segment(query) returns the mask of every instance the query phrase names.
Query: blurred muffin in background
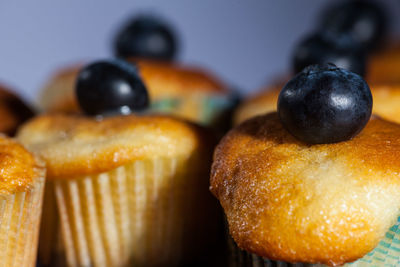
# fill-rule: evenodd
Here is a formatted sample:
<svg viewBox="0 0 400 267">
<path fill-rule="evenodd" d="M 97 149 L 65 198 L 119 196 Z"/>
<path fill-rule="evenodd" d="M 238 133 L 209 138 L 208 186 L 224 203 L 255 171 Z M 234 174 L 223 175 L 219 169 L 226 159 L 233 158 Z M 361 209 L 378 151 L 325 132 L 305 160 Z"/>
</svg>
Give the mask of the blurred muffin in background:
<svg viewBox="0 0 400 267">
<path fill-rule="evenodd" d="M 241 103 L 237 108 L 234 113 L 233 122 L 234 125 L 237 125 L 246 120 L 250 118 L 258 115 L 265 114 L 271 112 L 276 111 L 277 105 L 277 100 L 281 89 L 284 85 L 278 85 L 274 86 L 269 86 L 264 88 L 260 90 L 260 92 L 248 98 Z"/>
<path fill-rule="evenodd" d="M 381 50 L 371 55 L 367 67 L 367 81 L 372 84 L 380 84 L 393 85 L 400 84 L 400 42 L 394 42 Z"/>
<path fill-rule="evenodd" d="M 317 23 L 317 31 L 325 33 L 328 36 L 339 46 L 355 47 L 356 46 L 363 49 L 369 53 L 377 50 L 386 45 L 389 29 L 390 18 L 382 2 L 377 0 L 355 0 L 349 1 L 346 0 L 342 1 L 334 1 L 323 10 Z"/>
<path fill-rule="evenodd" d="M 194 67 L 188 67 L 178 63 L 149 60 L 142 60 L 128 59 L 137 67 L 140 74 L 149 91 L 151 102 L 150 110 L 165 113 L 176 115 L 204 125 L 211 125 L 216 124 L 229 108 L 233 105 L 234 101 L 229 92 L 228 87 L 215 77 L 201 69 Z M 39 101 L 39 105 L 42 111 L 53 112 L 80 112 L 75 97 L 74 89 L 76 76 L 81 67 L 79 66 L 72 66 L 58 72 L 42 90 Z"/>
<path fill-rule="evenodd" d="M 78 106 L 75 99 L 75 93 L 74 89 L 77 76 L 79 72 L 83 66 L 83 63 L 79 64 L 74 64 L 61 69 L 53 74 L 50 79 L 45 85 L 41 91 L 38 100 L 38 106 L 41 112 L 61 112 L 74 113 L 79 111 Z"/>
<path fill-rule="evenodd" d="M 207 126 L 214 125 L 220 125 L 226 118 L 226 114 L 236 102 L 227 85 L 209 72 L 200 68 L 182 64 L 174 60 L 177 49 L 176 37 L 170 27 L 157 17 L 139 16 L 126 24 L 118 33 L 114 41 L 114 54 L 127 60 L 136 66 L 150 93 L 151 109 L 153 111 L 176 115 Z M 43 89 L 39 98 L 39 106 L 44 111 L 52 111 L 75 112 L 79 110 L 74 97 L 74 80 L 80 68 L 80 64 L 62 70 L 54 75 Z"/>
<path fill-rule="evenodd" d="M 0 132 L 12 136 L 17 131 L 18 126 L 33 116 L 34 114 L 33 110 L 20 98 L 16 94 L 12 93 L 9 89 L 2 85 L 0 85 Z"/>
<path fill-rule="evenodd" d="M 362 76 L 365 74 L 366 55 L 362 50 L 351 47 L 345 47 L 339 46 L 334 43 L 322 33 L 314 33 L 302 39 L 299 43 L 295 45 L 292 55 L 292 72 L 296 74 L 300 72 L 309 65 L 330 63 L 358 74 Z M 262 88 L 260 92 L 243 101 L 235 111 L 233 121 L 235 126 L 245 120 L 257 115 L 265 114 L 269 112 L 276 111 L 276 107 L 279 93 L 282 88 L 286 83 L 288 79 L 280 79 L 279 82 Z"/>
<path fill-rule="evenodd" d="M 328 8 L 323 15 L 316 33 L 307 36 L 296 45 L 292 57 L 293 73 L 297 73 L 309 65 L 316 64 L 332 63 L 340 67 L 351 71 L 365 77 L 371 89 L 374 99 L 373 112 L 388 120 L 400 123 L 400 91 L 400 45 L 386 45 L 387 21 L 387 15 L 377 1 L 347 1 L 336 3 Z M 245 101 L 241 105 L 236 111 L 233 123 L 237 124 L 253 116 L 267 113 L 275 110 L 279 92 L 285 83 L 281 83 L 277 86 L 266 86 L 261 92 Z"/>
<path fill-rule="evenodd" d="M 359 0 L 354 1 L 346 1 L 335 3 L 327 8 L 326 12 L 323 12 L 319 23 L 319 31 L 323 33 L 327 36 L 337 45 L 350 47 L 350 46 L 362 48 L 367 54 L 365 77 L 370 85 L 377 84 L 398 84 L 400 81 L 400 45 L 399 41 L 390 40 L 389 34 L 391 18 L 380 1 L 373 1 L 369 0 L 365 1 Z"/>
</svg>

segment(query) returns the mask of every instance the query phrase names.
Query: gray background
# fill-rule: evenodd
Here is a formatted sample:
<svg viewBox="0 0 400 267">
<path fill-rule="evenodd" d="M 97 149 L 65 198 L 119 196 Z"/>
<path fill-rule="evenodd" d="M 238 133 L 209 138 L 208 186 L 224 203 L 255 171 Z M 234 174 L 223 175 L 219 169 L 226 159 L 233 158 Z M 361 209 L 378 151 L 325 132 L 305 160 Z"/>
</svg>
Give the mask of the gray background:
<svg viewBox="0 0 400 267">
<path fill-rule="evenodd" d="M 54 0 L 20 1 L 15 0 L 0 3 L 0 80 L 10 85 L 26 98 L 33 99 L 51 73 L 66 64 L 82 61 L 111 57 L 110 41 L 116 29 L 128 17 L 133 14 L 151 11 L 161 15 L 175 25 L 180 35 L 182 44 L 179 60 L 188 63 L 201 65 L 212 70 L 222 78 L 247 93 L 253 92 L 266 83 L 289 68 L 291 49 L 301 36 L 315 28 L 317 16 L 321 8 L 335 1 L 321 0 L 198 0 L 137 0 L 133 1 L 79 0 L 58 1 Z M 393 19 L 392 35 L 399 35 L 399 28 L 400 0 L 379 0 L 388 7 Z"/>
</svg>

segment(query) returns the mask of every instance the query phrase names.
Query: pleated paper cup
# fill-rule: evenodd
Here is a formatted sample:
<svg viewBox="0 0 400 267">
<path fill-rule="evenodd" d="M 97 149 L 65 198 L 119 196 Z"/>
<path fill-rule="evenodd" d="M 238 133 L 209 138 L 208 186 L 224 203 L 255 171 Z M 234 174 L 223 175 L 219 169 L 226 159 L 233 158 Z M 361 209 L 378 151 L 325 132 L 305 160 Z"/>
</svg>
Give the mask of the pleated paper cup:
<svg viewBox="0 0 400 267">
<path fill-rule="evenodd" d="M 354 262 L 345 264 L 342 266 L 351 267 L 377 267 L 381 266 L 388 267 L 395 267 L 400 266 L 400 217 L 399 217 L 396 224 L 390 228 L 383 239 L 379 243 L 377 247 L 363 257 Z M 283 267 L 321 267 L 326 265 L 318 264 L 311 264 L 299 263 L 293 264 L 285 262 L 269 260 L 248 252 L 237 247 L 237 246 L 232 238 L 228 236 L 229 256 L 230 254 L 229 262 L 229 266 L 236 267 L 268 267 L 272 266 Z"/>
<path fill-rule="evenodd" d="M 176 266 L 182 263 L 197 260 L 198 256 L 207 257 L 207 249 L 211 248 L 217 234 L 217 206 L 208 191 L 208 168 L 187 158 L 161 158 L 150 160 L 139 160 L 105 173 L 83 177 L 49 180 L 45 202 L 49 207 L 42 224 L 42 234 L 40 242 L 39 261 L 45 265 L 65 260 L 68 266 Z"/>
<path fill-rule="evenodd" d="M 23 267 L 35 266 L 36 262 L 37 248 L 38 239 L 44 187 L 44 170 L 41 177 L 36 177 L 32 184 L 27 191 L 12 193 L 14 194 L 0 194 L 0 267 Z"/>
<path fill-rule="evenodd" d="M 281 261 L 274 261 L 260 257 L 255 254 L 253 254 L 239 248 L 231 237 L 228 237 L 229 255 L 230 253 L 229 262 L 229 266 L 232 267 L 312 267 L 317 267 L 324 266 L 317 264 L 310 264 L 298 263 L 294 264 Z"/>
<path fill-rule="evenodd" d="M 199 123 L 205 126 L 218 126 L 219 123 L 224 122 L 225 116 L 235 105 L 235 100 L 233 96 L 225 95 L 210 95 L 202 93 L 196 93 L 194 92 L 190 95 L 179 98 L 164 98 L 152 101 L 151 110 L 153 111 L 171 114 Z"/>
</svg>

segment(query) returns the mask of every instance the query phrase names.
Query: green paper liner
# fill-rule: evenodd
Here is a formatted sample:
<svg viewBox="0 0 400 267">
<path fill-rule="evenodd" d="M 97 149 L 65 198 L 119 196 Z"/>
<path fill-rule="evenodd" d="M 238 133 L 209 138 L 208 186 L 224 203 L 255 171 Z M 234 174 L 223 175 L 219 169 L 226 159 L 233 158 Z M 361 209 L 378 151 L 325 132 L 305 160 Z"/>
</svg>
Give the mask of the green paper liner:
<svg viewBox="0 0 400 267">
<path fill-rule="evenodd" d="M 345 266 L 357 267 L 370 266 L 380 266 L 391 267 L 400 266 L 400 216 L 395 225 L 391 227 L 385 235 L 385 237 L 381 240 L 376 248 L 362 258 L 352 263 L 346 264 Z"/>
<path fill-rule="evenodd" d="M 379 243 L 377 247 L 363 257 L 354 262 L 345 264 L 342 266 L 347 267 L 396 267 L 400 266 L 400 216 L 395 224 L 390 228 L 383 239 Z M 281 267 L 321 267 L 326 265 L 320 264 L 313 264 L 299 263 L 293 264 L 280 261 L 272 261 L 247 252 L 238 248 L 233 240 L 229 235 L 228 240 L 230 258 L 229 259 L 229 266 L 234 267 L 268 267 L 272 266 Z"/>
<path fill-rule="evenodd" d="M 299 263 L 293 264 L 281 261 L 274 261 L 263 258 L 256 255 L 240 249 L 236 244 L 232 238 L 228 235 L 229 257 L 229 267 L 312 267 L 322 266 L 324 265 L 309 264 Z"/>
<path fill-rule="evenodd" d="M 205 126 L 213 126 L 220 122 L 220 119 L 234 106 L 235 102 L 232 96 L 196 94 L 190 97 L 174 98 L 166 98 L 153 101 L 149 110 L 164 113 L 169 113 L 189 119 Z"/>
</svg>

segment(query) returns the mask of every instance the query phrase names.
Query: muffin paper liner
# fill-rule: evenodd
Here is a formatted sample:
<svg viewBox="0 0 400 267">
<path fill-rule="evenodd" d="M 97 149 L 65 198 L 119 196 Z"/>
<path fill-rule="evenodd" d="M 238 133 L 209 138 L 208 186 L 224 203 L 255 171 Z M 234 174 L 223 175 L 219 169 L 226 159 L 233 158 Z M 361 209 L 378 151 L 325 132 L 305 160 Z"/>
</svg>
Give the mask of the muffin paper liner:
<svg viewBox="0 0 400 267">
<path fill-rule="evenodd" d="M 66 261 L 68 266 L 172 266 L 193 258 L 195 253 L 201 252 L 212 240 L 215 223 L 213 209 L 208 207 L 208 199 L 213 200 L 208 193 L 208 168 L 200 169 L 188 159 L 173 158 L 137 161 L 102 174 L 77 178 L 49 181 L 45 202 L 54 202 L 55 197 L 57 205 L 43 221 L 42 232 L 48 231 L 56 234 L 45 236 L 40 240 L 39 259 L 43 265 Z M 61 240 L 56 239 L 61 236 Z"/>
<path fill-rule="evenodd" d="M 44 177 L 39 178 L 35 178 L 36 180 L 31 188 L 25 192 L 19 192 L 12 194 L 0 194 L 0 267 L 23 267 L 35 266 L 36 262 L 37 248 L 40 219 L 42 209 L 42 205 L 44 186 Z"/>
<path fill-rule="evenodd" d="M 384 237 L 379 243 L 377 247 L 363 257 L 354 262 L 345 264 L 342 266 L 351 267 L 394 267 L 400 266 L 400 216 L 395 225 L 391 227 Z M 315 267 L 326 266 L 321 264 L 306 264 L 300 263 L 294 264 L 277 261 L 272 261 L 247 252 L 238 248 L 232 238 L 228 237 L 229 252 L 230 256 L 229 262 L 229 266 L 236 267 L 267 267 L 271 266 L 284 267 L 288 266 L 292 267 L 296 266 L 297 267 L 303 266 L 310 267 Z"/>
<path fill-rule="evenodd" d="M 400 216 L 395 225 L 393 225 L 385 235 L 385 237 L 381 240 L 376 248 L 362 258 L 352 263 L 347 264 L 346 266 L 356 267 L 367 266 L 377 266 L 394 267 L 400 265 Z"/>
<path fill-rule="evenodd" d="M 215 95 L 193 94 L 192 96 L 184 98 L 166 98 L 153 101 L 151 105 L 151 110 L 153 111 L 169 113 L 180 116 L 207 126 L 216 125 L 224 117 L 226 112 L 230 110 L 235 104 L 233 97 L 221 95 Z"/>
<path fill-rule="evenodd" d="M 228 235 L 229 259 L 229 267 L 309 267 L 313 266 L 318 267 L 324 265 L 312 264 L 307 264 L 299 263 L 293 264 L 281 261 L 274 261 L 263 258 L 256 255 L 240 249 L 236 244 L 232 238 Z"/>
</svg>

